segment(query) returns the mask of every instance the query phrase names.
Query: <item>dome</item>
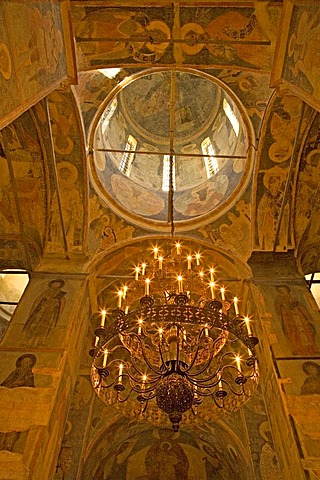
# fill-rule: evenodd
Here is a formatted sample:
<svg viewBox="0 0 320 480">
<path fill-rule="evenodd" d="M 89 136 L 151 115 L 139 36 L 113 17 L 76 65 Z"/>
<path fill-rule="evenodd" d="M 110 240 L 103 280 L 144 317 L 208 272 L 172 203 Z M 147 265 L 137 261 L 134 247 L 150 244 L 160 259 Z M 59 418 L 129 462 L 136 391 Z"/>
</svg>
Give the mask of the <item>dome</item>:
<svg viewBox="0 0 320 480">
<path fill-rule="evenodd" d="M 106 105 L 96 124 L 93 142 L 93 157 L 92 166 L 96 186 L 112 208 L 135 223 L 162 229 L 168 225 L 168 199 L 170 168 L 170 152 L 172 157 L 173 203 L 173 216 L 176 226 L 191 227 L 208 216 L 220 214 L 241 191 L 250 170 L 250 160 L 247 155 L 250 132 L 242 106 L 220 81 L 208 75 L 192 70 L 156 70 L 126 79 L 121 88 L 108 97 Z"/>
</svg>

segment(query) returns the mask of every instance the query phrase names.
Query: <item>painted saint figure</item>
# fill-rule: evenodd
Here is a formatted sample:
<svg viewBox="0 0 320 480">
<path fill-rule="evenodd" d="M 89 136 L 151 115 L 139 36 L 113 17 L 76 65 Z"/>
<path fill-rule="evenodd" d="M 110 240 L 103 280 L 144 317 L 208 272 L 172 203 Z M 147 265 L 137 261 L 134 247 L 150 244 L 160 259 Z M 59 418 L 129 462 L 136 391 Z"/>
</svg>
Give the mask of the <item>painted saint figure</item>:
<svg viewBox="0 0 320 480">
<path fill-rule="evenodd" d="M 24 326 L 22 331 L 27 335 L 26 344 L 36 346 L 45 342 L 51 330 L 57 326 L 58 319 L 64 308 L 65 304 L 65 296 L 67 292 L 63 291 L 62 288 L 65 283 L 63 280 L 53 280 L 48 283 L 49 288 L 42 292 L 34 302 L 31 309 L 29 317 Z"/>
<path fill-rule="evenodd" d="M 283 332 L 291 344 L 293 356 L 294 355 L 302 356 L 319 354 L 319 349 L 316 343 L 316 331 L 313 324 L 312 319 L 308 311 L 293 295 L 290 288 L 286 285 L 280 285 L 275 287 L 279 294 L 275 299 L 274 305 L 277 313 L 280 318 Z"/>
<path fill-rule="evenodd" d="M 263 181 L 266 188 L 259 203 L 257 211 L 257 222 L 259 242 L 260 249 L 267 251 L 273 250 L 278 223 L 279 216 L 282 205 L 285 185 L 284 178 L 286 172 L 278 167 L 275 167 L 264 174 Z M 287 202 L 285 206 L 278 238 L 276 246 L 282 250 L 287 250 L 287 246 L 291 243 L 289 238 L 289 206 Z"/>
<path fill-rule="evenodd" d="M 0 385 L 7 388 L 28 387 L 34 387 L 34 375 L 32 369 L 36 362 L 36 357 L 32 354 L 24 354 L 17 359 L 16 364 L 16 369 L 12 372 L 9 375 Z"/>
<path fill-rule="evenodd" d="M 14 371 L 10 373 L 0 385 L 2 387 L 10 388 L 27 387 L 34 387 L 34 375 L 32 369 L 36 362 L 36 356 L 28 353 L 20 356 L 16 361 L 16 367 Z M 9 432 L 0 432 L 0 450 L 4 450 L 12 452 L 16 443 L 20 439 L 21 432 L 17 431 L 11 431 Z"/>
<path fill-rule="evenodd" d="M 302 368 L 307 377 L 304 382 L 301 388 L 301 395 L 313 395 L 315 394 L 320 395 L 320 366 L 316 363 L 311 361 L 303 362 Z"/>
</svg>

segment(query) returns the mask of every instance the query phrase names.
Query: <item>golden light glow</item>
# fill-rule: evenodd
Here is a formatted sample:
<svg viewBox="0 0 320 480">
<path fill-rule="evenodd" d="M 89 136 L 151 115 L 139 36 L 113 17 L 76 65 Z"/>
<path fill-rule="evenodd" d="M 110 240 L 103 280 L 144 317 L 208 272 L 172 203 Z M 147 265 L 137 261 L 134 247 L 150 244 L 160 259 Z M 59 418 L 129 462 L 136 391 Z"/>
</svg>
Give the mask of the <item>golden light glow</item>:
<svg viewBox="0 0 320 480">
<path fill-rule="evenodd" d="M 246 316 L 244 319 L 244 320 L 246 324 L 248 335 L 251 335 L 252 333 L 250 325 L 250 321 L 249 317 Z"/>
<path fill-rule="evenodd" d="M 213 276 L 215 272 L 215 269 L 214 268 L 210 268 L 210 281 L 213 282 L 214 280 L 214 276 Z"/>
<path fill-rule="evenodd" d="M 104 308 L 101 312 L 101 321 L 100 326 L 103 327 L 104 327 L 105 323 L 106 315 L 107 313 L 105 309 Z"/>
<path fill-rule="evenodd" d="M 146 278 L 145 283 L 145 295 L 149 295 L 150 291 L 150 279 L 148 278 Z"/>
</svg>

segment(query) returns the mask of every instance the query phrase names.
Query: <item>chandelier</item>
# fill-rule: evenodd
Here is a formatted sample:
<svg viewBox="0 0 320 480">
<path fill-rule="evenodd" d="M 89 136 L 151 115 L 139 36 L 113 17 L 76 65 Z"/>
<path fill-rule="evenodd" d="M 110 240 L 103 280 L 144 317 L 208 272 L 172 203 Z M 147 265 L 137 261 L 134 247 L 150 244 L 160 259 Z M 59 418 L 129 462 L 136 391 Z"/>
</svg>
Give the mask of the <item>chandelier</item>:
<svg viewBox="0 0 320 480">
<path fill-rule="evenodd" d="M 177 431 L 183 415 L 196 415 L 205 402 L 212 413 L 222 414 L 238 410 L 254 394 L 258 381 L 258 369 L 255 350 L 258 340 L 252 333 L 252 320 L 230 285 L 224 287 L 217 282 L 218 267 L 208 266 L 200 252 L 190 252 L 187 246 L 177 243 L 171 245 L 167 253 L 160 246 L 153 247 L 150 260 L 136 266 L 131 279 L 118 290 L 115 308 L 99 311 L 99 327 L 95 330 L 96 338 L 95 345 L 91 352 L 93 359 L 91 376 L 93 385 L 97 393 L 105 402 L 125 405 L 134 402 L 136 414 L 145 415 L 150 407 L 164 413 L 170 420 L 173 430 Z"/>
</svg>

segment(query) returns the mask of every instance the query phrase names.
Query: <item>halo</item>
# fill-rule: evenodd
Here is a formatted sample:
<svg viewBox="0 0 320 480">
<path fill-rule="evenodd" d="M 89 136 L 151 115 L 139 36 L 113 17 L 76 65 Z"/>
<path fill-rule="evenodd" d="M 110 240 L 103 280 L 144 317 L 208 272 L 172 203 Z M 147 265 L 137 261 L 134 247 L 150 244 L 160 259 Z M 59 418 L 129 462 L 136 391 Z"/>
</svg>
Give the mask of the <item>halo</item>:
<svg viewBox="0 0 320 480">
<path fill-rule="evenodd" d="M 2 42 L 0 42 L 0 54 L 1 54 L 6 57 L 7 62 L 3 61 L 1 63 L 0 68 L 0 72 L 4 78 L 5 80 L 9 80 L 11 76 L 12 72 L 12 65 L 10 53 L 8 48 L 6 44 Z"/>
<path fill-rule="evenodd" d="M 76 167 L 71 163 L 66 161 L 62 161 L 57 164 L 57 171 L 59 176 L 61 169 L 63 169 L 64 168 L 69 170 L 71 174 L 69 181 L 69 182 L 73 183 L 77 180 L 78 176 L 78 171 Z"/>
<path fill-rule="evenodd" d="M 295 33 L 293 33 L 290 38 L 288 45 L 287 54 L 288 52 L 288 57 L 290 57 L 294 54 L 296 42 L 297 42 L 297 37 Z"/>
<path fill-rule="evenodd" d="M 279 177 L 281 183 L 286 177 L 287 175 L 287 169 L 284 169 L 280 167 L 276 166 L 268 170 L 264 173 L 263 182 L 263 183 L 267 190 L 268 188 L 269 190 L 269 182 L 271 177 Z"/>
<path fill-rule="evenodd" d="M 181 36 L 184 41 L 186 37 L 187 37 L 188 33 L 194 32 L 197 34 L 204 35 L 205 33 L 203 29 L 199 24 L 195 23 L 189 23 L 181 27 Z M 186 43 L 182 43 L 182 50 L 188 55 L 195 55 L 201 51 L 204 47 L 204 43 L 197 43 L 194 45 L 190 45 L 185 41 L 185 42 Z"/>
<path fill-rule="evenodd" d="M 16 367 L 20 367 L 21 365 L 22 360 L 26 358 L 30 358 L 32 362 L 31 367 L 32 368 L 35 364 L 37 360 L 36 356 L 32 354 L 26 353 L 28 354 L 21 355 L 16 361 Z"/>
<path fill-rule="evenodd" d="M 306 158 L 306 161 L 308 165 L 311 165 L 311 161 L 312 157 L 316 156 L 317 154 L 319 157 L 320 153 L 320 149 L 315 149 L 308 153 L 308 154 Z"/>
<path fill-rule="evenodd" d="M 290 141 L 289 140 L 287 141 L 282 143 L 276 142 L 271 145 L 268 151 L 269 157 L 272 161 L 276 163 L 280 163 L 284 162 L 290 158 L 292 153 L 293 147 Z"/>
</svg>

